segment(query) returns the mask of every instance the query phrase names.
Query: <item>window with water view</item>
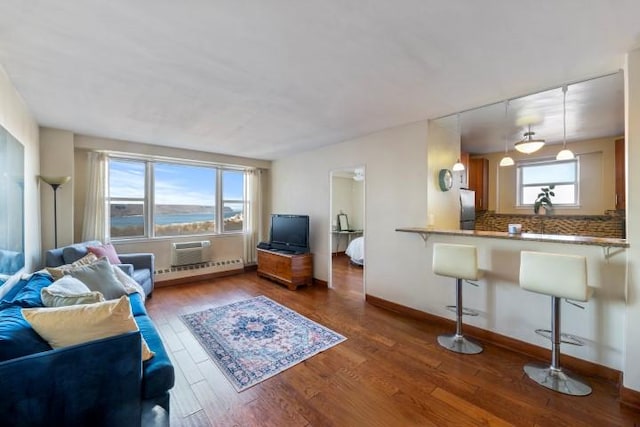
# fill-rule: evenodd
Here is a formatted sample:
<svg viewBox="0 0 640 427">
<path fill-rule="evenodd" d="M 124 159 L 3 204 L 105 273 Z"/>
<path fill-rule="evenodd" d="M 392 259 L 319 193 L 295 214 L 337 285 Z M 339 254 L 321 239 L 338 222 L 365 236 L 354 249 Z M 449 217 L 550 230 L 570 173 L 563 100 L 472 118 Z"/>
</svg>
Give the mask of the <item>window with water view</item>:
<svg viewBox="0 0 640 427">
<path fill-rule="evenodd" d="M 242 232 L 244 225 L 244 171 L 205 166 L 176 163 L 114 158 L 109 159 L 110 229 L 112 238 L 145 238 L 238 232 Z"/>
</svg>

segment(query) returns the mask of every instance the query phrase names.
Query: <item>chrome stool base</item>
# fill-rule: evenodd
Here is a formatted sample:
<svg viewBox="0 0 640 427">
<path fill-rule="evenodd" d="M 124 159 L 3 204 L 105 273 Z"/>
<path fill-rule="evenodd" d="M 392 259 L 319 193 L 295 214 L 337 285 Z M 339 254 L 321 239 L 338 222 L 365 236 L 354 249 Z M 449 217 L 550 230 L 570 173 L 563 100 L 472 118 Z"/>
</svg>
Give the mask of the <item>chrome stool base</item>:
<svg viewBox="0 0 640 427">
<path fill-rule="evenodd" d="M 476 354 L 480 353 L 484 350 L 481 346 L 461 335 L 453 334 L 449 335 L 441 335 L 437 337 L 438 343 L 443 347 L 451 351 L 464 354 Z"/>
<path fill-rule="evenodd" d="M 585 396 L 591 394 L 592 390 L 590 387 L 575 376 L 566 372 L 561 369 L 556 369 L 548 365 L 542 364 L 532 363 L 524 365 L 524 370 L 528 377 L 537 383 L 542 386 L 560 393 L 575 396 Z"/>
</svg>

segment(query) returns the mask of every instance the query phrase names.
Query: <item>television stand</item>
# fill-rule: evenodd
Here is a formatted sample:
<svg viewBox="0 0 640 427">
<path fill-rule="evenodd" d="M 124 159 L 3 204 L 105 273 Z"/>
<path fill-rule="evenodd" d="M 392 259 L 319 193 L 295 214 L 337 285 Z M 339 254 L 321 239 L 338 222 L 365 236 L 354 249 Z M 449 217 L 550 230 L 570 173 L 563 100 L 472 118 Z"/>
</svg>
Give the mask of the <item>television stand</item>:
<svg viewBox="0 0 640 427">
<path fill-rule="evenodd" d="M 284 253 L 277 250 L 270 250 L 257 248 L 257 257 L 258 267 L 257 272 L 258 276 L 270 279 L 285 285 L 291 290 L 296 290 L 299 285 L 312 285 L 313 275 L 312 253 L 306 253 L 299 254 L 291 253 Z"/>
</svg>

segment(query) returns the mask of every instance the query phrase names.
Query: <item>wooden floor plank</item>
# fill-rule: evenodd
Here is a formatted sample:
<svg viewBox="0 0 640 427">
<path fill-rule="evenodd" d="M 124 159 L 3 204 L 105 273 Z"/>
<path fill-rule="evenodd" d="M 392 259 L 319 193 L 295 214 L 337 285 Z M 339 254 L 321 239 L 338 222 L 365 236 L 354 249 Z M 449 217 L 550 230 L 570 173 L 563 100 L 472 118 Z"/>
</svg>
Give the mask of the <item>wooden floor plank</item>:
<svg viewBox="0 0 640 427">
<path fill-rule="evenodd" d="M 351 266 L 334 256 L 339 289 L 328 289 L 316 286 L 302 287 L 295 291 L 258 277 L 253 272 L 201 282 L 158 288 L 147 302 L 147 309 L 158 326 L 176 370 L 176 385 L 171 392 L 171 426 L 251 426 L 255 425 L 302 426 L 360 426 L 499 425 L 560 426 L 591 425 L 631 426 L 640 419 L 640 413 L 619 406 L 617 385 L 598 377 L 587 378 L 594 390 L 592 395 L 581 398 L 562 395 L 538 386 L 523 374 L 522 366 L 530 361 L 527 356 L 488 344 L 482 354 L 469 356 L 449 352 L 436 344 L 437 335 L 445 332 L 441 326 L 405 317 L 367 304 L 362 297 L 362 269 Z M 231 303 L 259 295 L 264 295 L 346 336 L 348 340 L 238 394 L 178 317 L 183 314 Z"/>
</svg>

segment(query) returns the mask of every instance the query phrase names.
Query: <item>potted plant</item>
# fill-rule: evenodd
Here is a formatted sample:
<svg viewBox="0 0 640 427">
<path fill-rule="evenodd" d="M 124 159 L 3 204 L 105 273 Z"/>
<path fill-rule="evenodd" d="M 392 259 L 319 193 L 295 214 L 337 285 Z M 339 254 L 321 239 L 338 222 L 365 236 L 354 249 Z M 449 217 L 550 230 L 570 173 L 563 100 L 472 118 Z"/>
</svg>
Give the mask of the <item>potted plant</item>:
<svg viewBox="0 0 640 427">
<path fill-rule="evenodd" d="M 553 208 L 553 204 L 550 198 L 555 196 L 555 193 L 552 191 L 555 187 L 555 185 L 551 185 L 548 187 L 542 187 L 540 192 L 537 197 L 534 203 L 534 213 L 538 214 L 541 207 L 544 207 L 546 213 L 551 212 Z"/>
</svg>

